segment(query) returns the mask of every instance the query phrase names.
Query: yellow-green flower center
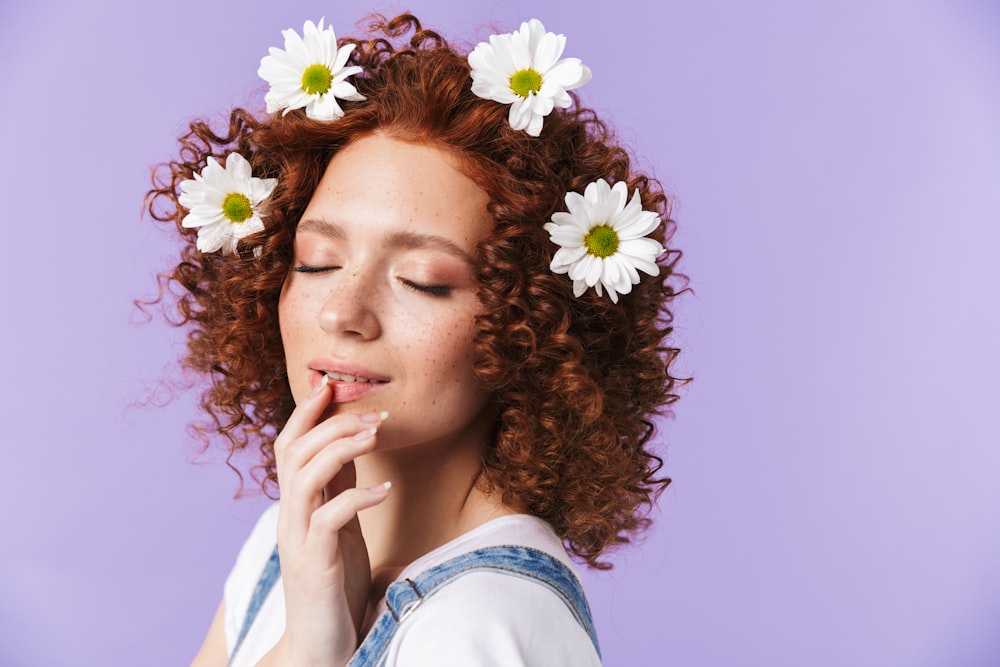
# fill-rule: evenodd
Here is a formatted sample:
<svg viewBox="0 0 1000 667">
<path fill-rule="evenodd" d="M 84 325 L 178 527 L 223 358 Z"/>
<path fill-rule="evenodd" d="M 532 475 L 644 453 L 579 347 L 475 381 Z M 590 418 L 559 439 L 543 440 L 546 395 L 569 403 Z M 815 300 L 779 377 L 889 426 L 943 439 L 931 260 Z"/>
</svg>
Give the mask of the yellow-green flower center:
<svg viewBox="0 0 1000 667">
<path fill-rule="evenodd" d="M 522 97 L 528 98 L 531 92 L 538 93 L 542 85 L 542 76 L 536 71 L 530 68 L 518 71 L 510 78 L 510 86 L 514 93 Z"/>
<path fill-rule="evenodd" d="M 329 68 L 325 65 L 321 64 L 315 64 L 308 67 L 303 71 L 302 80 L 302 88 L 308 94 L 324 94 L 328 92 L 332 85 L 333 75 Z"/>
<path fill-rule="evenodd" d="M 589 253 L 597 257 L 604 258 L 613 255 L 619 247 L 619 237 L 616 231 L 610 226 L 606 224 L 602 224 L 591 228 L 584 238 L 584 243 L 588 249 Z"/>
<path fill-rule="evenodd" d="M 239 193 L 231 193 L 226 195 L 222 205 L 223 214 L 230 222 L 237 223 L 243 223 L 252 216 L 252 208 L 251 203 L 248 197 Z"/>
</svg>

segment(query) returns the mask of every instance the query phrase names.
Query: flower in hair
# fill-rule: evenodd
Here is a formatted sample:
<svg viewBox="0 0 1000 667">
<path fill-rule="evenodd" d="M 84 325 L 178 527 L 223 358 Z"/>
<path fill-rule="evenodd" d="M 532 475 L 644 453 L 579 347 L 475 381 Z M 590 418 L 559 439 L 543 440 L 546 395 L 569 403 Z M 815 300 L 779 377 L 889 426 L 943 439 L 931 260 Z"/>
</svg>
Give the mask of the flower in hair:
<svg viewBox="0 0 1000 667">
<path fill-rule="evenodd" d="M 223 254 L 235 254 L 239 240 L 264 229 L 263 218 L 266 214 L 265 200 L 270 196 L 278 180 L 253 177 L 250 164 L 240 153 L 229 153 L 225 160 L 225 167 L 220 166 L 213 157 L 208 158 L 206 167 L 191 180 L 185 180 L 180 183 L 179 203 L 190 211 L 181 222 L 184 228 L 198 228 L 197 249 L 206 253 L 222 250 Z"/>
<path fill-rule="evenodd" d="M 660 224 L 659 214 L 643 210 L 638 189 L 628 201 L 628 190 L 625 182 L 616 182 L 612 187 L 602 178 L 587 185 L 584 194 L 569 191 L 564 199 L 569 212 L 556 212 L 544 227 L 553 242 L 560 246 L 553 258 L 549 268 L 556 274 L 568 274 L 573 281 L 574 295 L 579 297 L 592 286 L 600 297 L 605 288 L 613 302 L 618 303 L 618 294 L 628 294 L 639 281 L 639 270 L 654 276 L 660 272 L 655 260 L 665 251 L 659 242 L 646 236 Z"/>
<path fill-rule="evenodd" d="M 566 37 L 546 31 L 540 20 L 532 19 L 521 24 L 518 32 L 491 36 L 488 43 L 480 42 L 468 56 L 473 81 L 472 90 L 479 97 L 510 105 L 509 123 L 515 130 L 525 130 L 530 136 L 539 136 L 544 119 L 555 107 L 566 108 L 573 102 L 567 91 L 580 87 L 591 79 L 591 71 L 577 58 L 560 58 L 565 47 Z"/>
<path fill-rule="evenodd" d="M 333 28 L 324 26 L 324 18 L 317 25 L 310 21 L 305 21 L 302 37 L 293 28 L 282 31 L 285 41 L 285 50 L 273 46 L 262 60 L 257 74 L 271 85 L 265 99 L 267 113 L 273 113 L 283 108 L 285 115 L 294 109 L 305 108 L 306 115 L 311 119 L 327 121 L 342 117 L 344 112 L 336 100 L 361 101 L 365 99 L 346 78 L 362 71 L 358 66 L 345 67 L 355 44 L 349 44 L 339 48 Z"/>
</svg>

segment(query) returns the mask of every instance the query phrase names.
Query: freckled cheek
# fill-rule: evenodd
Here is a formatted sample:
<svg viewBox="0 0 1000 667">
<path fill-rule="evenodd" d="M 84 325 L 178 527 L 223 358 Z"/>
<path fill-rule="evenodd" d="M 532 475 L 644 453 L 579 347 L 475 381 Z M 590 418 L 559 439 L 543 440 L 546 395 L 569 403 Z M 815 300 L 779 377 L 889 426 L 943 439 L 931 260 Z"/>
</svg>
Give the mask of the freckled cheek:
<svg viewBox="0 0 1000 667">
<path fill-rule="evenodd" d="M 309 311 L 312 306 L 307 295 L 286 292 L 282 293 L 278 307 L 279 327 L 286 360 L 286 366 L 290 370 L 304 366 L 308 351 L 308 342 L 312 333 L 308 325 L 310 312 L 314 313 L 311 320 L 316 321 L 315 310 Z M 309 394 L 308 379 L 303 373 L 289 372 L 289 381 L 296 400 L 301 400 Z"/>
<path fill-rule="evenodd" d="M 321 294 L 314 290 L 291 289 L 286 286 L 279 300 L 279 321 L 282 326 L 286 324 L 297 329 L 301 329 L 304 322 L 316 322 L 323 305 L 323 299 Z"/>
<path fill-rule="evenodd" d="M 406 354 L 413 360 L 418 360 L 419 372 L 429 386 L 442 393 L 460 397 L 471 389 L 473 383 L 477 383 L 473 369 L 473 357 L 472 342 L 476 331 L 466 329 L 453 322 L 451 326 L 437 326 L 426 330 L 418 339 L 412 340 Z"/>
</svg>

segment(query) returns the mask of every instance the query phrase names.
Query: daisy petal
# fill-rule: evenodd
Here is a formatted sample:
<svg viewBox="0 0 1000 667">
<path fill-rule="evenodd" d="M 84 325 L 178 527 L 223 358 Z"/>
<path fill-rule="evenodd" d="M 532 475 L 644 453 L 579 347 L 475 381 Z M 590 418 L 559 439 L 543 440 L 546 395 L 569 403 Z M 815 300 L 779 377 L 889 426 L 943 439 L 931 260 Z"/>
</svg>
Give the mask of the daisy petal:
<svg viewBox="0 0 1000 667">
<path fill-rule="evenodd" d="M 536 137 L 540 136 L 541 130 L 543 126 L 544 117 L 542 114 L 532 113 L 528 125 L 524 129 L 528 135 Z"/>
<path fill-rule="evenodd" d="M 640 281 L 639 271 L 655 276 L 659 274 L 660 267 L 654 262 L 665 250 L 659 242 L 637 232 L 651 233 L 661 222 L 657 213 L 642 210 L 638 191 L 629 199 L 628 187 L 622 180 L 612 185 L 602 178 L 586 185 L 583 195 L 569 191 L 564 198 L 568 212 L 558 210 L 544 227 L 553 243 L 559 246 L 549 266 L 556 274 L 566 274 L 573 282 L 575 296 L 579 297 L 591 286 L 599 297 L 606 290 L 613 303 L 618 303 L 618 296 L 632 293 L 632 287 Z M 591 236 L 594 227 L 609 228 L 615 234 L 609 237 L 607 228 Z"/>
<path fill-rule="evenodd" d="M 547 32 L 540 20 L 532 19 L 521 24 L 517 32 L 491 36 L 488 42 L 480 42 L 467 57 L 473 81 L 472 92 L 482 98 L 513 105 L 507 119 L 513 129 L 526 131 L 530 136 L 539 136 L 546 116 L 556 107 L 566 108 L 573 103 L 567 91 L 582 85 L 590 80 L 590 71 L 576 58 L 560 59 L 565 47 L 566 37 Z M 517 73 L 532 73 L 540 78 L 537 89 L 533 82 L 525 86 L 524 78 L 518 78 L 519 84 L 511 83 Z"/>
<path fill-rule="evenodd" d="M 331 66 L 331 71 L 338 74 L 344 70 L 351 53 L 356 49 L 356 44 L 351 43 L 337 49 L 335 58 Z M 347 77 L 362 70 L 359 66 L 350 68 L 355 71 L 345 74 Z"/>
<path fill-rule="evenodd" d="M 225 254 L 235 253 L 237 246 L 237 241 L 265 229 L 263 219 L 266 215 L 266 201 L 277 185 L 277 179 L 262 179 L 253 177 L 249 161 L 240 154 L 234 152 L 226 156 L 224 169 L 212 158 L 208 158 L 205 168 L 193 179 L 182 181 L 180 185 L 181 193 L 177 200 L 189 211 L 182 221 L 182 226 L 186 228 L 198 228 L 197 249 L 205 253 L 221 251 Z"/>
<path fill-rule="evenodd" d="M 591 259 L 589 266 L 587 266 L 584 278 L 585 282 L 590 286 L 595 286 L 600 280 L 603 275 L 605 262 L 600 258 L 589 256 Z"/>
<path fill-rule="evenodd" d="M 559 59 L 565 48 L 566 39 L 564 35 L 556 35 L 552 33 L 546 33 L 539 39 L 537 44 L 533 49 L 533 61 L 534 69 L 547 75 Z"/>
<path fill-rule="evenodd" d="M 567 58 L 556 63 L 544 73 L 545 84 L 566 91 L 580 87 L 588 82 L 592 76 L 591 72 L 578 58 Z"/>
<path fill-rule="evenodd" d="M 302 37 L 293 29 L 284 30 L 285 50 L 271 47 L 268 55 L 261 60 L 258 75 L 270 85 L 265 98 L 267 113 L 282 111 L 286 114 L 293 110 L 305 108 L 307 117 L 318 120 L 334 120 L 345 114 L 336 100 L 360 101 L 365 100 L 346 79 L 362 70 L 356 66 L 345 66 L 356 45 L 350 44 L 338 48 L 335 32 L 321 20 L 316 24 L 309 20 L 304 23 Z M 327 86 L 321 76 L 318 81 L 310 79 L 310 84 L 303 83 L 307 68 L 326 67 L 329 77 Z"/>
</svg>

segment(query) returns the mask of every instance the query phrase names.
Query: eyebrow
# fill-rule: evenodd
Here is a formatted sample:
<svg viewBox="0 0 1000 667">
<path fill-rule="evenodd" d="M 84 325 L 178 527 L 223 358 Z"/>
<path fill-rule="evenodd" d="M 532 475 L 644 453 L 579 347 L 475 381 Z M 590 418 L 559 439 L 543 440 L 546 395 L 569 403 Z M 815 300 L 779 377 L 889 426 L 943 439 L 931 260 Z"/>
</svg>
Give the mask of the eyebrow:
<svg viewBox="0 0 1000 667">
<path fill-rule="evenodd" d="M 438 250 L 454 256 L 469 264 L 474 264 L 472 257 L 465 251 L 453 242 L 441 236 L 399 230 L 386 233 L 385 242 L 388 247 L 418 250 L 423 249 Z M 308 232 L 317 233 L 342 240 L 347 240 L 347 233 L 341 225 L 329 220 L 317 218 L 302 219 L 297 228 L 297 232 Z"/>
</svg>

